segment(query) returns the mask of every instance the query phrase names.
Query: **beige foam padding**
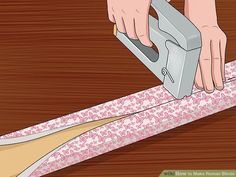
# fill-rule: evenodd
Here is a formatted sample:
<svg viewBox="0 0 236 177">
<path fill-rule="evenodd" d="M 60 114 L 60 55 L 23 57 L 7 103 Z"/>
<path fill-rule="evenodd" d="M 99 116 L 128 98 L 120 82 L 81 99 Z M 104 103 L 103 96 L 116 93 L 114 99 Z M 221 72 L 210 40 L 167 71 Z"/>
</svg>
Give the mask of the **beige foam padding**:
<svg viewBox="0 0 236 177">
<path fill-rule="evenodd" d="M 9 145 L 4 145 L 0 146 L 0 161 L 1 173 L 0 171 L 2 177 L 9 177 L 18 175 L 23 171 L 30 166 L 36 161 L 40 159 L 47 154 L 56 148 L 62 145 L 68 141 L 84 133 L 97 127 L 101 126 L 119 119 L 124 117 L 111 117 L 113 118 L 108 118 L 100 120 L 93 121 L 75 126 L 40 138 L 25 142 Z"/>
<path fill-rule="evenodd" d="M 117 33 L 117 27 L 118 26 L 114 25 L 113 29 L 113 33 L 116 37 Z"/>
</svg>

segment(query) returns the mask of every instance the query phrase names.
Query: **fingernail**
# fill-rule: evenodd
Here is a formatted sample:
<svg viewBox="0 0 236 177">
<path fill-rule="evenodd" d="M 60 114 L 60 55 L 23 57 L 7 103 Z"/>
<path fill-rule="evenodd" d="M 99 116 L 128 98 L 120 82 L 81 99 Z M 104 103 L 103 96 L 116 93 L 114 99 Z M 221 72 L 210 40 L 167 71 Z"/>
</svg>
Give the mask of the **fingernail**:
<svg viewBox="0 0 236 177">
<path fill-rule="evenodd" d="M 223 90 L 224 86 L 225 85 L 216 85 L 216 89 L 220 91 Z"/>
<path fill-rule="evenodd" d="M 204 90 L 203 87 L 201 87 L 196 84 L 195 83 L 195 87 L 200 90 Z"/>
<path fill-rule="evenodd" d="M 206 87 L 205 89 L 206 93 L 210 93 L 209 94 L 214 92 L 214 88 L 212 88 Z"/>
</svg>

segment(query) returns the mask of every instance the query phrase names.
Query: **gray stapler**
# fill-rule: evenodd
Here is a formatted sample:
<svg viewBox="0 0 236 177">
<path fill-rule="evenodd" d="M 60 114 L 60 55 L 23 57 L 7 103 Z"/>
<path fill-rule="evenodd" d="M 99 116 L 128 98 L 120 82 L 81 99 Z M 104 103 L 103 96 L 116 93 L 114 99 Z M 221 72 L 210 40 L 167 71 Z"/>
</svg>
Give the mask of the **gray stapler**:
<svg viewBox="0 0 236 177">
<path fill-rule="evenodd" d="M 153 49 L 149 47 L 142 45 L 140 41 L 131 39 L 125 34 L 118 31 L 114 28 L 114 35 L 145 65 L 162 81 L 164 86 L 175 98 L 180 99 L 184 97 L 192 94 L 192 89 L 193 85 L 199 57 L 201 49 L 201 35 L 197 28 L 183 15 L 177 10 L 173 7 L 165 0 L 152 0 L 152 6 L 158 14 L 158 20 L 153 17 L 149 14 L 149 23 L 150 39 L 158 49 L 158 53 Z"/>
</svg>

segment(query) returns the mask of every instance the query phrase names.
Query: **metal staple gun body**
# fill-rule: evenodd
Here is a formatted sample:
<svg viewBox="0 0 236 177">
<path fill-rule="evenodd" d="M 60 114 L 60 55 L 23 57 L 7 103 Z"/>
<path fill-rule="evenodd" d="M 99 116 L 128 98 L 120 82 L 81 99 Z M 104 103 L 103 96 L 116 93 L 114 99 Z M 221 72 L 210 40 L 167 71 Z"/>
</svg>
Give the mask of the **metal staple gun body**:
<svg viewBox="0 0 236 177">
<path fill-rule="evenodd" d="M 130 39 L 127 35 L 116 30 L 116 25 L 114 28 L 114 35 L 150 70 L 162 81 L 164 86 L 175 98 L 180 99 L 186 96 L 190 96 L 192 94 L 192 90 L 199 57 L 201 49 L 201 35 L 197 28 L 183 15 L 173 7 L 165 0 L 153 0 L 151 5 L 154 8 L 158 15 L 158 20 L 153 17 L 149 14 L 149 29 L 150 39 L 158 49 L 158 53 L 153 49 L 149 47 L 144 46 L 139 40 Z"/>
</svg>

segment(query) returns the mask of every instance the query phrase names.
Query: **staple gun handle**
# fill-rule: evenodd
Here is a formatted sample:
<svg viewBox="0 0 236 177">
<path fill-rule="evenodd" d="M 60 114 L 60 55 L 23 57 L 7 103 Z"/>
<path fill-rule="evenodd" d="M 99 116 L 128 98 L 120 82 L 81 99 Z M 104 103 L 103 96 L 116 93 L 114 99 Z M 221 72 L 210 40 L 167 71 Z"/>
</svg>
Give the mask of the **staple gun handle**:
<svg viewBox="0 0 236 177">
<path fill-rule="evenodd" d="M 159 19 L 159 28 L 170 35 L 174 38 L 175 38 L 179 45 L 181 47 L 186 50 L 190 50 L 201 47 L 201 35 L 197 28 L 184 16 L 177 10 L 172 6 L 165 0 L 152 0 L 151 6 L 154 8 L 158 15 Z"/>
</svg>

